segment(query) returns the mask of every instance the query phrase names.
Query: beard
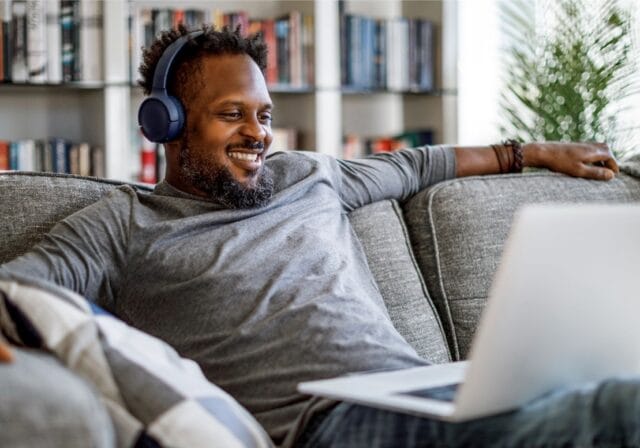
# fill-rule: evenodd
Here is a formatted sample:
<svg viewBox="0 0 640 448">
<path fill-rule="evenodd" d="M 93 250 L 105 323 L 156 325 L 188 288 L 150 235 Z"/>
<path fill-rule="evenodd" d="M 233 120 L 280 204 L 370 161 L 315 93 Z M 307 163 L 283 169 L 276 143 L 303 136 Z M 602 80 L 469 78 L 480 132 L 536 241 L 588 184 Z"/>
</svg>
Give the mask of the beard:
<svg viewBox="0 0 640 448">
<path fill-rule="evenodd" d="M 274 186 L 272 171 L 265 164 L 253 174 L 256 178 L 253 185 L 246 185 L 237 181 L 227 167 L 209 160 L 204 160 L 194 155 L 187 140 L 180 151 L 179 160 L 183 179 L 201 191 L 205 193 L 212 199 L 230 209 L 245 209 L 262 207 L 268 204 L 273 196 Z M 251 147 L 256 145 L 249 143 L 244 147 Z"/>
</svg>

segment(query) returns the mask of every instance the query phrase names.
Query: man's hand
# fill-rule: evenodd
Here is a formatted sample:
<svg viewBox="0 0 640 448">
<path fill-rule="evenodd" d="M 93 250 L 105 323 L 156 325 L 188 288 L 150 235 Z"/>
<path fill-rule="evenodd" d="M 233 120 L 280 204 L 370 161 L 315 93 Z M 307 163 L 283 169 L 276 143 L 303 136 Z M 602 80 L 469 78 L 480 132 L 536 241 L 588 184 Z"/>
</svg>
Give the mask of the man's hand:
<svg viewBox="0 0 640 448">
<path fill-rule="evenodd" d="M 545 142 L 543 143 L 529 143 L 523 145 L 523 160 L 525 166 L 539 167 L 577 177 L 600 180 L 612 180 L 619 171 L 618 165 L 607 145 L 603 143 L 579 143 Z"/>
<path fill-rule="evenodd" d="M 9 362 L 13 361 L 13 355 L 8 345 L 0 339 L 0 362 Z"/>
</svg>

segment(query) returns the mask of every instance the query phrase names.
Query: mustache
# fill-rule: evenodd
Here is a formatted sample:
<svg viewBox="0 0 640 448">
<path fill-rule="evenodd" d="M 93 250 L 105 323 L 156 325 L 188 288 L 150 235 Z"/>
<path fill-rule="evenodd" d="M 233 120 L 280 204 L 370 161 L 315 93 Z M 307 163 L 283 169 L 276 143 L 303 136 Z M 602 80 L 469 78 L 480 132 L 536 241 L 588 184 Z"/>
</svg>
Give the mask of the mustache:
<svg viewBox="0 0 640 448">
<path fill-rule="evenodd" d="M 246 149 L 263 151 L 265 146 L 263 142 L 257 141 L 247 140 L 242 141 L 244 142 L 229 144 L 226 149 L 229 150 L 238 148 L 239 149 Z"/>
</svg>

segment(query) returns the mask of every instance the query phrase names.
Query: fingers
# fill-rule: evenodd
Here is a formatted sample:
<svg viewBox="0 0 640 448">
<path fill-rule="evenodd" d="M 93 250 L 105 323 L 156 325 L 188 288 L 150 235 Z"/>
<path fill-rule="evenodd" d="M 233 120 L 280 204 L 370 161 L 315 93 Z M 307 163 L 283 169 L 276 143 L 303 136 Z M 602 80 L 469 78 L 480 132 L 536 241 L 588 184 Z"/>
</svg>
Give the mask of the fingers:
<svg viewBox="0 0 640 448">
<path fill-rule="evenodd" d="M 582 153 L 582 167 L 579 177 L 600 180 L 612 180 L 619 171 L 618 165 L 607 144 L 603 143 L 584 143 L 579 145 Z"/>
<path fill-rule="evenodd" d="M 619 173 L 619 167 L 616 160 L 612 157 L 610 157 L 604 161 L 604 165 L 615 173 Z"/>
<path fill-rule="evenodd" d="M 617 172 L 603 165 L 593 164 L 587 164 L 583 163 L 576 176 L 588 179 L 601 180 L 610 180 L 614 178 Z"/>
<path fill-rule="evenodd" d="M 1 341 L 0 342 L 0 362 L 12 362 L 13 360 L 13 355 L 8 345 Z"/>
</svg>

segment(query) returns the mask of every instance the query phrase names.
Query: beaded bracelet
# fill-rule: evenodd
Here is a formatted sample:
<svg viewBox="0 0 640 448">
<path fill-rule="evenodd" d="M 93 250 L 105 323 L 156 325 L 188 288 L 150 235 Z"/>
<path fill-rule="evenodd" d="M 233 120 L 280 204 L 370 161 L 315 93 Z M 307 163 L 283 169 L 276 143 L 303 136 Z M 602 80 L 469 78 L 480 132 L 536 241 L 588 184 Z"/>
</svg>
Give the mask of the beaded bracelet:
<svg viewBox="0 0 640 448">
<path fill-rule="evenodd" d="M 495 153 L 497 158 L 501 173 L 518 173 L 522 172 L 523 166 L 523 152 L 521 143 L 513 139 L 509 139 L 502 142 L 502 144 L 496 145 L 491 145 L 491 146 Z"/>
<path fill-rule="evenodd" d="M 513 139 L 509 139 L 505 141 L 504 140 L 503 144 L 511 147 L 511 151 L 513 156 L 513 160 L 510 168 L 510 172 L 521 173 L 523 169 L 523 149 L 521 143 L 518 141 Z"/>
</svg>

